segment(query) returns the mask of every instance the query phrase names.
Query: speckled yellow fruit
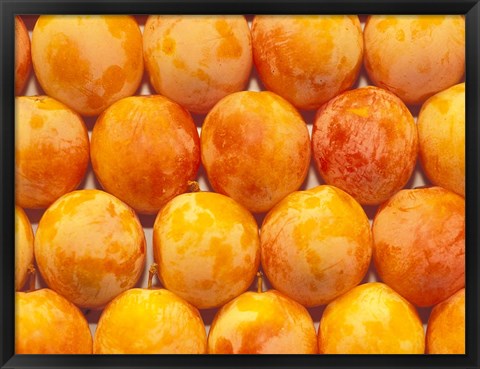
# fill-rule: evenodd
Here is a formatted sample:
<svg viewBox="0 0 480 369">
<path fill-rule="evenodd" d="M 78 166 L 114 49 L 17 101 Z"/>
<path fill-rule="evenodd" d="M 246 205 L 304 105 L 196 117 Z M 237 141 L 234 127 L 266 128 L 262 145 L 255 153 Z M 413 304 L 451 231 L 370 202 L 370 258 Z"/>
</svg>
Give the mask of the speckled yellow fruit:
<svg viewBox="0 0 480 369">
<path fill-rule="evenodd" d="M 206 353 L 206 345 L 207 339 L 204 325 L 198 310 L 185 301 L 166 289 L 143 289 L 135 288 L 127 291 L 116 297 L 103 311 L 98 323 L 95 334 L 93 348 L 93 354 L 201 354 Z"/>
<path fill-rule="evenodd" d="M 348 91 L 335 97 L 321 107 L 316 114 L 312 132 L 312 150 L 316 167 L 326 183 L 340 188 L 350 194 L 362 205 L 378 205 L 385 201 L 406 185 L 415 168 L 418 149 L 418 136 L 415 121 L 411 113 L 398 97 L 386 90 L 372 86 L 368 86 Z"/>
<path fill-rule="evenodd" d="M 420 156 L 421 161 L 424 171 L 432 183 L 455 192 L 465 197 L 465 82 L 447 89 L 433 96 L 424 103 L 420 112 L 417 123 L 418 127 Z"/>
<path fill-rule="evenodd" d="M 211 308 L 220 306 L 247 290 L 252 282 L 260 262 L 258 228 L 255 220 L 249 212 L 229 197 L 220 194 L 208 192 L 197 192 L 179 195 L 169 202 L 159 213 L 154 224 L 153 235 L 154 256 L 159 268 L 158 275 L 165 287 L 199 308 Z"/>
<path fill-rule="evenodd" d="M 367 283 L 356 287 L 328 305 L 321 318 L 318 335 L 319 352 L 326 354 L 423 354 L 425 347 L 425 336 L 422 323 L 414 307 L 407 301 L 386 285 L 382 283 Z"/>
<path fill-rule="evenodd" d="M 201 133 L 201 157 L 210 183 L 215 191 L 229 196 L 253 212 L 267 212 L 281 199 L 301 186 L 307 174 L 310 161 L 310 143 L 308 129 L 302 117 L 292 105 L 276 94 L 264 91 L 260 92 L 245 91 L 229 95 L 220 101 L 209 113 L 204 122 Z"/>
<path fill-rule="evenodd" d="M 24 208 L 46 208 L 61 196 L 75 189 L 85 176 L 89 160 L 89 141 L 87 129 L 81 117 L 65 105 L 52 98 L 46 96 L 24 97 L 16 97 L 16 111 L 15 128 L 16 132 L 15 149 L 15 180 L 16 204 Z"/>
<path fill-rule="evenodd" d="M 465 289 L 463 288 L 452 296 L 434 307 L 432 311 L 427 325 L 426 342 L 426 351 L 430 354 L 465 354 L 465 333 L 466 329 L 465 322 Z"/>
<path fill-rule="evenodd" d="M 200 163 L 200 144 L 197 129 L 189 113 L 179 105 L 161 95 L 129 97 L 114 103 L 97 120 L 91 136 L 91 150 L 92 166 L 97 178 L 105 189 L 141 213 L 156 214 L 164 204 L 177 195 L 187 191 L 189 181 L 194 180 Z"/>
<path fill-rule="evenodd" d="M 15 354 L 92 354 L 92 338 L 88 324 L 81 312 L 76 306 L 60 295 L 49 289 L 43 289 L 32 292 L 17 292 L 15 296 Z"/>
<path fill-rule="evenodd" d="M 332 186 L 319 186 L 312 189 L 292 193 L 275 206 L 267 215 L 261 228 L 261 260 L 263 270 L 274 288 L 305 306 L 310 307 L 325 304 L 346 292 L 361 282 L 369 267 L 372 251 L 372 238 L 369 221 L 361 206 L 349 195 L 343 191 Z"/>
<path fill-rule="evenodd" d="M 357 78 L 362 64 L 363 50 L 363 40 L 360 22 L 357 16 L 295 16 L 264 15 L 253 18 L 252 31 L 254 61 L 261 79 L 267 88 L 283 97 L 299 109 L 318 109 L 321 105 L 340 93 L 351 87 Z"/>
<path fill-rule="evenodd" d="M 208 339 L 208 353 L 213 354 L 317 354 L 316 333 L 312 319 L 307 310 L 299 304 L 274 290 L 269 291 L 257 293 L 253 292 L 246 292 L 227 304 L 218 311 L 210 328 Z"/>
<path fill-rule="evenodd" d="M 32 60 L 36 76 L 46 94 L 55 98 L 69 106 L 80 114 L 90 116 L 99 114 L 112 103 L 124 97 L 133 95 L 140 84 L 143 72 L 142 34 L 134 17 L 128 16 L 106 15 L 41 15 L 37 21 L 32 34 Z"/>
<path fill-rule="evenodd" d="M 31 46 L 28 31 L 22 19 L 18 15 L 15 18 L 15 95 L 19 95 L 23 91 L 31 71 Z"/>
<path fill-rule="evenodd" d="M 365 51 L 365 68 L 374 84 L 378 86 L 389 90 L 397 95 L 407 104 L 420 104 L 434 94 L 458 83 L 464 75 L 465 67 L 465 17 L 460 15 L 437 16 L 417 15 L 375 15 L 369 17 L 366 23 L 364 31 Z"/>
<path fill-rule="evenodd" d="M 48 286 L 80 307 L 96 309 L 101 308 L 119 294 L 135 285 L 144 269 L 145 255 L 145 238 L 141 224 L 132 209 L 110 194 L 97 190 L 82 190 L 72 192 L 62 197 L 46 210 L 40 221 L 36 234 L 34 247 L 37 266 Z"/>
<path fill-rule="evenodd" d="M 151 15 L 147 20 L 143 37 L 145 63 L 153 86 L 156 92 L 170 98 L 194 113 L 206 113 L 222 98 L 227 95 L 244 89 L 249 78 L 252 66 L 252 56 L 250 31 L 245 17 L 239 15 L 223 16 L 155 15 Z"/>
<path fill-rule="evenodd" d="M 373 222 L 372 229 L 374 241 L 373 257 L 379 277 L 387 284 L 413 304 L 423 307 L 438 304 L 465 286 L 465 200 L 461 196 L 440 187 L 401 190 L 379 208 Z"/>
<path fill-rule="evenodd" d="M 31 224 L 25 212 L 20 207 L 16 206 L 15 209 L 15 288 L 18 292 L 23 287 L 27 279 L 29 266 L 33 265 L 34 255 L 34 236 Z"/>
</svg>

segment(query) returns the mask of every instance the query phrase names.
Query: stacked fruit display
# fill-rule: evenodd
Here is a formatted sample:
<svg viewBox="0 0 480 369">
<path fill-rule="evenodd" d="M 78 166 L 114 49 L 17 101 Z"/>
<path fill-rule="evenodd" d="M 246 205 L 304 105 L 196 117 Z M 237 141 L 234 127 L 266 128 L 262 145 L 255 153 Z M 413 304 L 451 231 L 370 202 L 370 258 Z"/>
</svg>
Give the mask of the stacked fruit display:
<svg viewBox="0 0 480 369">
<path fill-rule="evenodd" d="M 16 191 L 15 247 L 16 323 L 15 349 L 17 353 L 151 354 L 168 353 L 295 353 L 299 354 L 364 353 L 463 353 L 465 349 L 465 95 L 465 22 L 462 16 L 157 16 L 41 16 L 16 17 L 15 187 Z"/>
</svg>

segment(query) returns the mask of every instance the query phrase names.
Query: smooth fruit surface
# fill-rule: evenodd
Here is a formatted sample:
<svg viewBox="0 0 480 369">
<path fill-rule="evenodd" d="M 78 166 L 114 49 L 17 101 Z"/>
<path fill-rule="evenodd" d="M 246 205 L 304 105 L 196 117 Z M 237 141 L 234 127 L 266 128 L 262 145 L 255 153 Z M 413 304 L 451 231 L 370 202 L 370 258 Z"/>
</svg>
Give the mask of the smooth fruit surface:
<svg viewBox="0 0 480 369">
<path fill-rule="evenodd" d="M 346 92 L 334 98 L 320 108 L 315 118 L 312 135 L 312 150 L 316 167 L 326 183 L 338 187 L 351 195 L 363 205 L 377 205 L 386 200 L 406 185 L 415 167 L 418 148 L 417 126 L 410 112 L 400 99 L 388 91 L 372 86 L 368 86 Z"/>
<path fill-rule="evenodd" d="M 413 306 L 388 286 L 382 283 L 367 283 L 356 287 L 329 304 L 322 315 L 318 335 L 319 352 L 326 354 L 424 354 L 425 336 L 421 320 Z"/>
<path fill-rule="evenodd" d="M 258 228 L 255 220 L 249 212 L 233 200 L 223 195 L 209 192 L 198 192 L 179 195 L 169 202 L 159 213 L 154 224 L 153 235 L 154 256 L 159 268 L 158 274 L 164 286 L 200 309 L 218 307 L 247 290 L 252 282 L 259 265 L 260 259 Z"/>
<path fill-rule="evenodd" d="M 380 207 L 374 219 L 372 228 L 374 241 L 373 256 L 377 272 L 382 280 L 408 300 L 418 306 L 431 306 L 443 301 L 465 285 L 465 201 L 461 196 L 439 187 L 404 190 L 400 191 Z"/>
<path fill-rule="evenodd" d="M 102 15 L 42 15 L 37 20 L 32 35 L 32 59 L 36 77 L 46 94 L 64 103 L 82 115 L 90 116 L 97 115 L 115 101 L 135 93 L 142 79 L 143 69 L 142 34 L 134 16 Z"/>
<path fill-rule="evenodd" d="M 201 131 L 202 162 L 206 170 L 209 181 L 215 191 L 229 196 L 253 212 L 264 212 L 269 210 L 281 199 L 301 186 L 307 174 L 310 161 L 310 145 L 308 129 L 302 117 L 291 104 L 274 93 L 245 91 L 232 94 L 224 98 L 210 111 L 205 120 Z"/>
<path fill-rule="evenodd" d="M 32 62 L 31 59 L 31 44 L 27 29 L 21 17 L 17 16 L 15 18 L 15 95 L 20 95 L 24 89 L 27 81 L 30 74 Z"/>
<path fill-rule="evenodd" d="M 307 307 L 325 304 L 356 286 L 362 280 L 369 267 L 372 251 L 372 238 L 369 221 L 361 206 L 348 194 L 332 186 L 319 186 L 308 190 L 295 192 L 287 196 L 268 213 L 261 228 L 261 260 L 263 270 L 274 288 Z"/>
<path fill-rule="evenodd" d="M 16 206 L 15 209 L 15 288 L 17 291 L 22 289 L 27 279 L 29 268 L 33 264 L 34 258 L 34 236 L 32 226 L 25 212 L 20 207 Z"/>
<path fill-rule="evenodd" d="M 32 292 L 16 292 L 15 297 L 15 354 L 92 354 L 92 338 L 87 321 L 79 309 L 73 304 L 60 295 L 49 289 L 43 289 Z"/>
<path fill-rule="evenodd" d="M 201 354 L 206 352 L 206 343 L 207 339 L 204 325 L 198 310 L 174 294 L 164 289 L 155 289 L 151 290 L 135 288 L 122 293 L 109 304 L 102 313 L 95 334 L 93 348 L 93 354 Z"/>
<path fill-rule="evenodd" d="M 200 143 L 195 125 L 188 111 L 172 101 L 159 95 L 129 97 L 114 103 L 97 120 L 92 133 L 91 144 L 91 153 L 93 170 L 105 190 L 121 199 L 140 213 L 157 214 L 160 208 L 171 199 L 181 193 L 186 192 L 189 182 L 195 178 L 200 162 Z"/>
<path fill-rule="evenodd" d="M 252 32 L 254 61 L 260 77 L 266 88 L 278 94 L 300 109 L 318 109 L 321 105 L 340 93 L 350 88 L 357 78 L 362 64 L 363 50 L 363 41 L 361 25 L 357 16 L 304 16 L 256 15 L 252 23 Z"/>
<path fill-rule="evenodd" d="M 258 293 L 246 292 L 224 306 L 217 314 L 211 326 L 208 339 L 208 353 L 213 354 L 313 354 L 317 353 L 315 328 L 311 317 L 306 309 L 299 304 L 274 290 Z"/>
<path fill-rule="evenodd" d="M 35 255 L 39 271 L 49 287 L 64 296 L 79 307 L 95 309 L 100 309 L 116 296 L 135 285 L 144 269 L 146 246 L 143 229 L 133 210 L 113 196 L 98 190 L 82 190 L 69 193 L 58 200 L 45 212 L 40 221 L 35 238 Z"/>
</svg>

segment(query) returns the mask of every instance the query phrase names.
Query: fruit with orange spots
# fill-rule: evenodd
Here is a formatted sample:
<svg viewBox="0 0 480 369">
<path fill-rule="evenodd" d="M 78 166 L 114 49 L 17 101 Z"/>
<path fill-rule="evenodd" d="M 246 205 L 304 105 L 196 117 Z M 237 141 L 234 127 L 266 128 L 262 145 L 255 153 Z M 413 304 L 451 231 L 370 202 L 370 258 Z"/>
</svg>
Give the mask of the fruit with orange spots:
<svg viewBox="0 0 480 369">
<path fill-rule="evenodd" d="M 415 305 L 424 307 L 435 305 L 446 299 L 465 285 L 465 201 L 461 196 L 440 187 L 425 188 L 402 190 L 381 206 L 375 216 L 372 228 L 374 241 L 373 257 L 379 277 L 387 284 Z"/>
<path fill-rule="evenodd" d="M 295 16 L 263 15 L 254 17 L 252 25 L 253 57 L 260 77 L 266 88 L 278 94 L 300 109 L 317 109 L 324 103 L 352 86 L 357 78 L 362 64 L 363 50 L 363 41 L 361 25 L 357 16 L 323 16 L 319 15 L 309 16 L 299 15 Z"/>
<path fill-rule="evenodd" d="M 31 47 L 29 35 L 26 27 L 22 19 L 18 15 L 15 18 L 15 95 L 19 95 L 23 90 L 30 74 L 32 61 L 31 60 Z"/>
<path fill-rule="evenodd" d="M 134 94 L 142 80 L 143 68 L 142 35 L 136 20 L 130 16 L 104 15 L 41 15 L 37 21 L 32 34 L 32 59 L 35 73 L 41 86 L 46 93 L 64 103 L 82 115 L 90 116 L 97 115 L 114 102 L 120 99 Z"/>
<path fill-rule="evenodd" d="M 159 268 L 158 275 L 164 287 L 175 293 L 200 309 L 218 307 L 244 292 L 251 284 L 258 268 L 260 259 L 258 229 L 255 219 L 249 212 L 230 198 L 220 194 L 208 192 L 197 192 L 179 195 L 169 202 L 158 214 L 153 229 L 153 240 L 154 256 Z"/>
<path fill-rule="evenodd" d="M 252 56 L 250 31 L 245 17 L 240 15 L 222 16 L 205 16 L 151 15 L 147 20 L 144 33 L 144 42 L 145 64 L 149 74 L 150 80 L 156 92 L 170 98 L 194 113 L 206 113 L 222 98 L 227 95 L 245 89 L 252 67 Z"/>
<path fill-rule="evenodd" d="M 417 121 L 419 137 L 419 154 L 424 171 L 432 183 L 455 192 L 460 195 L 465 196 L 465 82 L 449 88 L 429 98 L 423 105 Z"/>
<path fill-rule="evenodd" d="M 315 328 L 311 317 L 304 307 L 275 290 L 262 292 L 260 287 L 258 292 L 245 292 L 224 306 L 218 311 L 210 328 L 208 339 L 208 353 L 213 354 L 317 354 L 317 344 Z"/>
<path fill-rule="evenodd" d="M 463 288 L 447 299 L 434 307 L 430 315 L 427 326 L 426 341 L 426 352 L 430 354 L 465 354 L 465 289 Z"/>
<path fill-rule="evenodd" d="M 335 186 L 347 192 L 363 205 L 377 205 L 385 201 L 406 185 L 415 167 L 418 148 L 417 126 L 410 112 L 398 97 L 387 91 L 376 87 L 369 86 L 346 92 L 336 97 L 320 108 L 315 119 L 312 136 L 312 148 L 316 167 L 327 184 Z"/>
<path fill-rule="evenodd" d="M 15 180 L 16 204 L 24 208 L 46 208 L 61 196 L 75 189 L 83 179 L 87 169 L 89 160 L 89 142 L 87 129 L 81 117 L 65 105 L 52 98 L 45 96 L 26 97 L 22 96 L 15 99 L 16 107 L 15 128 L 16 132 L 15 151 Z"/>
<path fill-rule="evenodd" d="M 33 265 L 34 257 L 34 236 L 31 224 L 27 216 L 21 207 L 16 206 L 15 209 L 15 288 L 17 291 L 22 289 L 25 284 L 29 272 L 29 268 Z"/>
<path fill-rule="evenodd" d="M 134 286 L 143 272 L 145 259 L 145 238 L 141 224 L 132 209 L 110 194 L 97 190 L 78 190 L 63 196 L 48 208 L 40 220 L 36 234 L 34 248 L 38 269 L 48 286 L 81 308 L 100 309 L 120 293 Z"/>
<path fill-rule="evenodd" d="M 163 289 L 145 289 L 135 288 L 127 291 L 116 297 L 104 310 L 99 320 L 94 339 L 93 348 L 93 354 L 201 354 L 206 353 L 206 331 L 199 311 L 184 300 L 167 290 Z"/>
<path fill-rule="evenodd" d="M 263 270 L 274 288 L 307 307 L 322 305 L 327 303 L 359 284 L 369 268 L 372 251 L 372 238 L 369 221 L 361 206 L 348 194 L 332 186 L 319 186 L 308 190 L 295 192 L 287 196 L 268 213 L 261 228 L 261 259 Z"/>
<path fill-rule="evenodd" d="M 200 145 L 198 133 L 190 114 L 179 105 L 160 95 L 155 96 L 138 96 L 125 98 L 113 104 L 98 118 L 93 130 L 91 140 L 91 153 L 93 170 L 105 190 L 114 195 L 141 213 L 156 214 L 163 205 L 178 194 L 187 192 L 188 182 L 195 178 L 200 162 Z"/>
<path fill-rule="evenodd" d="M 328 305 L 323 313 L 319 326 L 318 339 L 319 352 L 325 354 L 423 354 L 425 347 L 425 336 L 423 326 L 416 310 L 410 303 L 389 287 L 381 282 L 361 284 L 335 300 Z"/>
<path fill-rule="evenodd" d="M 253 212 L 264 212 L 269 210 L 281 199 L 301 186 L 307 174 L 310 161 L 310 142 L 307 127 L 302 117 L 291 104 L 276 94 L 269 92 L 257 92 L 245 91 L 230 95 L 221 100 L 209 113 L 205 119 L 201 133 L 202 161 L 210 183 L 215 191 L 229 196 Z"/>
<path fill-rule="evenodd" d="M 365 52 L 365 67 L 368 74 L 375 85 L 389 90 L 397 95 L 407 104 L 420 104 L 434 94 L 460 82 L 465 72 L 465 17 L 460 15 L 435 16 L 419 15 L 375 15 L 368 18 L 364 30 Z"/>
<path fill-rule="evenodd" d="M 15 354 L 92 354 L 92 336 L 87 321 L 78 308 L 62 296 L 49 289 L 43 289 L 31 292 L 16 292 L 15 297 Z"/>
</svg>

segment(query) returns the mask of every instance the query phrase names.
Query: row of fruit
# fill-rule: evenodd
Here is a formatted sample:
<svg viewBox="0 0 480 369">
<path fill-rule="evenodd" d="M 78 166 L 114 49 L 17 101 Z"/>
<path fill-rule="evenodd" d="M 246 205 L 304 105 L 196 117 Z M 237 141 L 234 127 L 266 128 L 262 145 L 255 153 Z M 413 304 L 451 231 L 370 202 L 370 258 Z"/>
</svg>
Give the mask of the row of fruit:
<svg viewBox="0 0 480 369">
<path fill-rule="evenodd" d="M 464 237 L 465 85 L 460 83 L 464 72 L 464 17 L 369 17 L 363 33 L 357 16 L 254 17 L 251 31 L 244 17 L 149 16 L 142 36 L 134 17 L 98 16 L 40 16 L 33 29 L 31 58 L 39 84 L 47 96 L 16 97 L 16 285 L 21 291 L 33 261 L 49 289 L 17 294 L 16 353 L 458 353 L 464 351 Z M 145 269 L 147 247 L 151 241 L 162 289 L 133 289 Z M 28 77 L 30 46 L 29 36 L 17 36 L 20 62 L 17 94 L 22 90 L 22 74 Z M 404 190 L 414 169 L 418 154 L 427 177 L 436 187 Z M 306 177 L 311 157 L 319 174 L 328 185 L 297 192 Z M 191 189 L 201 162 L 215 192 L 184 193 Z M 103 309 L 93 341 L 86 320 L 78 308 Z M 260 266 L 274 289 L 267 292 L 247 292 Z M 83 179 L 90 163 L 102 189 L 74 191 Z M 34 238 L 30 223 L 20 207 L 45 209 Z M 157 96 L 133 96 L 141 80 L 144 66 Z M 157 214 L 152 239 L 147 241 L 137 214 Z M 254 65 L 268 92 L 244 91 Z M 349 90 L 358 78 L 362 60 L 374 86 Z M 415 306 L 435 306 L 425 334 Z M 197 309 L 219 308 L 208 333 Z M 382 282 L 359 285 L 373 260 Z M 317 334 L 307 307 L 326 305 Z M 306 123 L 297 109 L 318 109 L 310 138 Z M 371 228 L 361 205 L 380 205 Z M 206 114 L 199 136 L 190 112 Z M 417 123 L 405 104 L 423 104 Z M 98 116 L 90 137 L 83 117 Z M 251 213 L 268 213 L 260 228 Z M 52 331 L 52 325 L 66 327 Z"/>
</svg>

